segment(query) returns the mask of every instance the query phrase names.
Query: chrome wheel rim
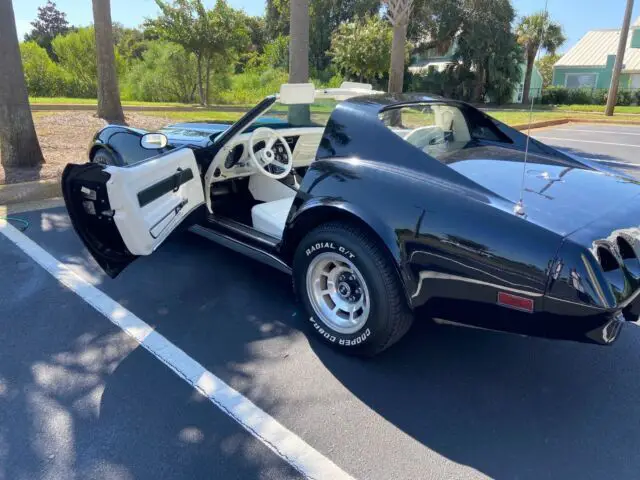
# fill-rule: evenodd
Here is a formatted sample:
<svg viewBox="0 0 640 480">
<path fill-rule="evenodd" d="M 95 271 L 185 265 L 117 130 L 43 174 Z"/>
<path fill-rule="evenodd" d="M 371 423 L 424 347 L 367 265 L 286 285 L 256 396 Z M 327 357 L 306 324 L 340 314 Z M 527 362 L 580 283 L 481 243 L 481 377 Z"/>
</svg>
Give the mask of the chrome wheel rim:
<svg viewBox="0 0 640 480">
<path fill-rule="evenodd" d="M 313 259 L 307 270 L 306 283 L 308 295 L 314 311 L 319 318 L 326 326 L 339 333 L 350 334 L 357 332 L 364 326 L 368 318 L 370 309 L 370 298 L 367 286 L 363 276 L 354 264 L 339 254 L 328 252 L 319 255 Z"/>
</svg>

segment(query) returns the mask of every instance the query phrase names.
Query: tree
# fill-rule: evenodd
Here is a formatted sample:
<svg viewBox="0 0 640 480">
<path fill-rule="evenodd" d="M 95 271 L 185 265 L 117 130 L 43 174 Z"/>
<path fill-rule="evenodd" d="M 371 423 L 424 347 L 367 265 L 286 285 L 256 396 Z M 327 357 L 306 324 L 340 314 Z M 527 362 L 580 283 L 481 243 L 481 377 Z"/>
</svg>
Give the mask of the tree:
<svg viewBox="0 0 640 480">
<path fill-rule="evenodd" d="M 546 54 L 536 62 L 536 66 L 540 72 L 543 80 L 543 88 L 547 88 L 552 84 L 553 78 L 553 67 L 558 61 L 561 57 L 561 55 L 555 54 Z"/>
<path fill-rule="evenodd" d="M 97 58 L 98 86 L 98 116 L 111 123 L 124 124 L 125 120 L 120 98 L 115 54 L 111 15 L 110 0 L 93 0 L 93 13 L 94 17 Z"/>
<path fill-rule="evenodd" d="M 365 16 L 378 13 L 380 9 L 380 0 L 309 0 L 309 7 L 310 24 L 309 31 L 309 58 L 310 66 L 317 73 L 327 69 L 331 60 L 328 54 L 331 44 L 331 35 L 340 25 Z M 280 35 L 289 36 L 290 14 L 290 0 L 267 0 L 266 13 L 266 20 L 272 40 Z"/>
<path fill-rule="evenodd" d="M 45 49 L 52 59 L 57 60 L 51 44 L 54 38 L 60 35 L 64 35 L 72 30 L 66 18 L 66 14 L 57 9 L 56 3 L 48 0 L 46 5 L 38 8 L 37 18 L 31 23 L 32 31 L 25 35 L 24 41 L 33 41 Z"/>
<path fill-rule="evenodd" d="M 388 70 L 390 62 L 390 55 L 392 43 L 392 30 L 390 24 L 378 16 L 367 16 L 367 17 L 340 25 L 331 37 L 331 45 L 330 54 L 336 67 L 344 74 L 359 81 L 365 81 L 372 83 L 381 79 Z"/>
<path fill-rule="evenodd" d="M 413 0 L 383 0 L 387 7 L 387 16 L 393 28 L 393 35 L 389 74 L 389 82 L 388 91 L 391 93 L 401 93 L 403 90 L 405 62 L 405 55 L 407 40 L 407 30 L 413 4 Z"/>
<path fill-rule="evenodd" d="M 529 103 L 529 93 L 532 73 L 536 55 L 538 51 L 541 47 L 552 54 L 566 41 L 561 25 L 551 20 L 547 12 L 539 12 L 523 18 L 517 28 L 516 33 L 519 44 L 523 46 L 526 65 L 523 96 L 523 104 Z"/>
<path fill-rule="evenodd" d="M 520 69 L 515 67 L 521 59 L 515 36 L 510 28 L 515 16 L 510 0 L 463 0 L 463 16 L 457 40 L 457 48 L 454 56 L 460 67 L 473 73 L 474 79 L 468 98 L 475 102 L 483 102 L 488 91 L 494 89 L 493 96 L 498 91 L 500 97 L 504 98 L 508 89 L 512 89 L 515 83 L 520 80 Z M 502 82 L 502 86 L 495 85 L 494 80 Z"/>
<path fill-rule="evenodd" d="M 408 38 L 415 46 L 415 52 L 426 52 L 433 49 L 441 53 L 449 51 L 460 29 L 465 13 L 464 3 L 460 0 L 414 0 L 413 8 L 408 29 Z"/>
<path fill-rule="evenodd" d="M 147 44 L 143 32 L 135 28 L 124 27 L 121 23 L 113 23 L 113 29 L 114 43 L 116 47 L 116 52 L 123 58 L 125 62 L 130 63 L 133 61 L 142 59 L 144 54 L 147 49 Z"/>
<path fill-rule="evenodd" d="M 236 60 L 238 52 L 245 49 L 249 41 L 249 32 L 244 21 L 246 15 L 242 12 L 229 7 L 224 0 L 217 0 L 214 9 L 207 11 L 201 0 L 176 0 L 171 4 L 162 0 L 154 0 L 163 13 L 159 18 L 145 22 L 145 25 L 152 35 L 156 35 L 160 38 L 179 44 L 188 52 L 192 53 L 196 56 L 198 76 L 198 87 L 200 100 L 203 105 L 208 103 L 210 82 L 212 69 L 217 66 L 227 66 Z"/>
<path fill-rule="evenodd" d="M 26 84 L 22 67 L 14 13 L 11 0 L 0 0 L 0 62 L 2 66 L 0 70 L 0 156 L 4 167 L 31 167 L 43 164 L 44 160 L 36 133 L 29 104 Z"/>
</svg>

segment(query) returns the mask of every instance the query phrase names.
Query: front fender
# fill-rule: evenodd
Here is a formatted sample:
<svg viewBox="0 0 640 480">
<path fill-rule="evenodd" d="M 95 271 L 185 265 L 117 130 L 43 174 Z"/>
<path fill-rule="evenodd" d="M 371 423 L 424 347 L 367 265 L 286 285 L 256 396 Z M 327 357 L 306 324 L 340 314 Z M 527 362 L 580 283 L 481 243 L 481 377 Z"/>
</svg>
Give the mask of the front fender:
<svg viewBox="0 0 640 480">
<path fill-rule="evenodd" d="M 119 160 L 121 165 L 125 165 L 132 164 L 159 155 L 168 151 L 167 147 L 160 149 L 147 149 L 142 147 L 141 142 L 141 138 L 147 131 L 130 127 L 115 125 L 109 125 L 97 132 L 89 149 L 89 157 L 91 160 L 98 149 L 103 148 L 107 150 Z"/>
</svg>

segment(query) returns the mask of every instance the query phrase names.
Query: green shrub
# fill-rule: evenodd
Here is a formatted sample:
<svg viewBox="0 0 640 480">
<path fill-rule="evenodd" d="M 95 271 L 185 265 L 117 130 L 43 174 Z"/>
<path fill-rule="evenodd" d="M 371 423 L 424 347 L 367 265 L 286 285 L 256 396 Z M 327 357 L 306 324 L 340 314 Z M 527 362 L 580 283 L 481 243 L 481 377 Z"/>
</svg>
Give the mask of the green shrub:
<svg viewBox="0 0 640 480">
<path fill-rule="evenodd" d="M 159 41 L 149 42 L 141 60 L 134 62 L 129 71 L 121 81 L 121 91 L 123 99 L 141 101 L 155 101 L 193 103 L 196 99 L 197 89 L 197 66 L 195 56 L 185 52 L 184 48 L 174 43 Z"/>
<path fill-rule="evenodd" d="M 541 103 L 545 104 L 554 105 L 565 105 L 570 103 L 569 98 L 570 98 L 570 94 L 568 89 L 563 87 L 548 87 L 543 93 L 541 99 Z"/>
<path fill-rule="evenodd" d="M 83 98 L 97 98 L 97 68 L 95 35 L 93 27 L 85 27 L 63 36 L 56 37 L 52 43 L 53 49 L 59 61 L 59 65 L 64 72 L 63 74 L 65 89 L 64 96 Z M 118 52 L 115 51 L 116 66 L 119 77 L 122 78 L 126 68 L 125 63 Z"/>
<path fill-rule="evenodd" d="M 255 69 L 231 77 L 229 87 L 224 89 L 214 90 L 212 96 L 214 103 L 233 104 L 251 104 L 256 103 L 267 96 L 278 92 L 281 84 L 288 82 L 288 75 L 286 71 L 274 69 L 268 69 L 263 71 Z"/>
<path fill-rule="evenodd" d="M 581 89 L 569 89 L 569 98 L 568 102 L 571 104 L 580 104 L 585 105 L 593 103 L 593 97 L 594 91 L 590 88 L 583 88 Z"/>
<path fill-rule="evenodd" d="M 24 73 L 28 91 L 30 96 L 45 97 L 50 97 L 61 96 L 65 94 L 65 78 L 64 73 L 60 68 L 48 55 L 46 50 L 33 41 L 20 43 L 20 49 Z"/>
</svg>

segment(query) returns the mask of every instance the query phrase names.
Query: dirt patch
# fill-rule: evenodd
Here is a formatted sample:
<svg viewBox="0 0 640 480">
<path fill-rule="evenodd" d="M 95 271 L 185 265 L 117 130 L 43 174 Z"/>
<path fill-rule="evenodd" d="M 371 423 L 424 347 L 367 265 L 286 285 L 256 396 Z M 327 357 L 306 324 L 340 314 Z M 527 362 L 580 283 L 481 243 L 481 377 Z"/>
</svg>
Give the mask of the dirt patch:
<svg viewBox="0 0 640 480">
<path fill-rule="evenodd" d="M 65 165 L 69 163 L 83 163 L 87 161 L 87 154 L 88 148 L 95 132 L 106 125 L 105 121 L 96 117 L 93 112 L 63 112 L 47 114 L 38 112 L 34 117 L 35 126 L 46 163 L 39 167 L 26 169 L 18 168 L 0 168 L 0 184 L 7 184 L 39 180 L 56 179 L 60 177 Z M 131 126 L 148 130 L 156 130 L 172 122 L 169 118 L 145 115 L 140 113 L 127 112 L 126 117 L 127 123 Z"/>
</svg>

